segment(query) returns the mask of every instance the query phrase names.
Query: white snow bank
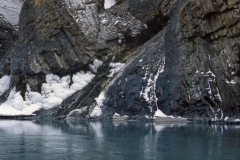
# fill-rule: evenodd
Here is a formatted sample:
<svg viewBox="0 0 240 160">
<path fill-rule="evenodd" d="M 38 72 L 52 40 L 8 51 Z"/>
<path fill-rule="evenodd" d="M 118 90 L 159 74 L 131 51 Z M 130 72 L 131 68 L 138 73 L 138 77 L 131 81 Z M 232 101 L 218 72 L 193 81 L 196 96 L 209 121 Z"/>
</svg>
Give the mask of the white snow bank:
<svg viewBox="0 0 240 160">
<path fill-rule="evenodd" d="M 159 110 L 159 109 L 155 112 L 154 117 L 171 117 L 173 116 L 168 116 L 164 114 L 161 110 Z"/>
<path fill-rule="evenodd" d="M 45 109 L 48 109 L 53 107 L 62 103 L 62 101 L 75 92 L 69 88 L 69 85 L 71 81 L 70 78 L 70 76 L 66 76 L 61 78 L 56 75 L 50 74 L 46 76 L 46 82 L 48 83 L 44 83 L 42 86 L 42 99 L 43 106 L 41 106 Z"/>
<path fill-rule="evenodd" d="M 116 74 L 120 69 L 121 71 L 121 68 L 126 64 L 122 63 L 112 63 L 111 61 L 110 66 L 113 68 L 110 70 L 110 74 L 106 76 L 109 77 L 113 77 L 115 73 Z"/>
<path fill-rule="evenodd" d="M 53 107 L 62 103 L 63 100 L 70 96 L 77 91 L 82 89 L 83 88 L 89 83 L 91 82 L 95 75 L 94 75 L 89 72 L 85 73 L 86 72 L 79 72 L 75 74 L 74 74 L 72 78 L 72 82 L 74 83 L 70 86 L 71 80 L 70 76 L 66 76 L 61 78 L 56 75 L 50 74 L 46 76 L 46 79 L 47 83 L 44 83 L 42 86 L 43 106 L 44 109 L 48 109 Z"/>
<path fill-rule="evenodd" d="M 23 3 L 22 1 L 18 0 L 3 0 L 1 1 L 0 10 L 0 16 L 2 15 L 11 25 L 16 26 L 18 25 L 19 20 L 19 16 Z"/>
<path fill-rule="evenodd" d="M 110 8 L 117 2 L 114 0 L 105 0 L 104 7 L 106 9 Z"/>
<path fill-rule="evenodd" d="M 105 99 L 105 92 L 101 92 L 98 98 L 95 98 L 97 104 L 93 110 L 90 114 L 90 116 L 94 117 L 95 116 L 100 116 L 102 112 L 101 110 L 101 106 L 102 106 Z"/>
<path fill-rule="evenodd" d="M 12 90 L 7 100 L 7 101 L 0 105 L 0 115 L 30 115 L 35 111 L 41 109 L 41 108 L 48 109 L 55 107 L 57 105 L 61 104 L 66 98 L 70 96 L 78 90 L 80 90 L 86 86 L 87 84 L 91 82 L 95 75 L 94 75 L 89 72 L 85 73 L 86 72 L 79 72 L 75 74 L 74 74 L 72 79 L 73 83 L 70 87 L 71 80 L 70 76 L 66 76 L 61 78 L 59 76 L 52 74 L 47 75 L 46 78 L 46 83 L 43 84 L 41 90 L 42 88 L 41 94 L 36 92 L 32 92 L 29 85 L 27 85 L 27 91 L 25 94 L 26 101 L 25 99 L 25 102 L 20 94 L 20 92 L 15 92 L 15 88 Z"/>
<path fill-rule="evenodd" d="M 12 89 L 9 96 L 5 102 L 0 105 L 0 115 L 14 116 L 15 115 L 30 115 L 35 111 L 41 108 L 41 104 L 27 104 L 27 101 L 24 101 L 21 95 L 20 96 L 20 92 L 16 92 L 14 87 L 14 89 Z"/>
<path fill-rule="evenodd" d="M 83 72 L 79 72 L 75 74 L 74 74 L 72 78 L 73 83 L 70 88 L 71 89 L 75 91 L 80 90 L 86 86 L 87 84 L 91 82 L 91 81 L 95 76 L 95 75 L 90 73 L 90 72 L 85 73 Z"/>
<path fill-rule="evenodd" d="M 3 76 L 0 80 L 0 95 L 1 95 L 9 89 L 10 85 L 11 77 L 9 76 Z"/>
</svg>

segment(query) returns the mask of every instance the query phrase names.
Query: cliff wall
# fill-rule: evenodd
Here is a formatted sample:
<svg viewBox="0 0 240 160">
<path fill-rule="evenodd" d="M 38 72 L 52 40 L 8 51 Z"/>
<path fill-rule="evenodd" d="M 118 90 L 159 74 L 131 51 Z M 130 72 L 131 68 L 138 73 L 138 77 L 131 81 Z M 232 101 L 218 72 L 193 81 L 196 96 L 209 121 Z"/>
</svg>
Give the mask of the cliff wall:
<svg viewBox="0 0 240 160">
<path fill-rule="evenodd" d="M 83 0 L 79 1 L 69 0 L 44 0 L 34 1 L 26 0 L 23 5 L 21 13 L 18 31 L 13 30 L 11 35 L 6 35 L 8 44 L 16 43 L 10 46 L 6 46 L 2 53 L 0 61 L 0 76 L 11 75 L 11 84 L 8 90 L 0 97 L 1 103 L 6 100 L 14 87 L 19 91 L 24 99 L 27 83 L 33 92 L 41 93 L 43 83 L 46 83 L 46 75 L 55 74 L 61 77 L 69 75 L 72 77 L 78 71 L 89 71 L 96 76 L 89 84 L 69 97 L 60 104 L 49 110 L 41 110 L 37 112 L 38 118 L 53 117 L 64 118 L 68 115 L 77 118 L 112 118 L 114 114 L 127 115 L 131 119 L 143 119 L 154 116 L 159 110 L 167 115 L 179 116 L 191 119 L 196 119 L 216 121 L 223 121 L 230 117 L 239 118 L 240 100 L 239 78 L 240 74 L 240 53 L 240 2 L 236 0 L 227 1 L 221 0 L 187 0 L 117 0 L 112 7 L 104 8 L 104 1 L 98 0 Z M 126 65 L 113 77 L 109 76 L 112 68 L 117 63 Z M 99 61 L 103 62 L 97 71 L 92 65 Z M 93 114 L 98 110 L 100 114 Z M 101 98 L 101 102 L 97 101 Z"/>
</svg>

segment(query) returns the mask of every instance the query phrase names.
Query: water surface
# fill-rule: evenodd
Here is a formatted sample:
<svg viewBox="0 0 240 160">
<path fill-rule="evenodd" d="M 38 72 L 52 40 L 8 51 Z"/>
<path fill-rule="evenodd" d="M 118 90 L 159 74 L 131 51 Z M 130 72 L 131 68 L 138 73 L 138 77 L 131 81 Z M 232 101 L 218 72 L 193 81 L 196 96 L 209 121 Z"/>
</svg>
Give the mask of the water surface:
<svg viewBox="0 0 240 160">
<path fill-rule="evenodd" d="M 45 159 L 47 160 L 54 159 L 58 160 L 63 159 L 72 160 L 70 159 L 93 160 L 97 159 L 104 160 L 135 160 L 148 159 L 171 160 L 232 160 L 239 159 L 240 155 L 240 125 L 211 125 L 177 124 L 163 124 L 158 122 L 152 123 L 128 122 L 119 121 L 115 122 L 77 122 L 65 121 L 48 123 L 27 121 L 5 120 L 0 120 L 0 159 L 13 159 L 30 160 Z"/>
</svg>

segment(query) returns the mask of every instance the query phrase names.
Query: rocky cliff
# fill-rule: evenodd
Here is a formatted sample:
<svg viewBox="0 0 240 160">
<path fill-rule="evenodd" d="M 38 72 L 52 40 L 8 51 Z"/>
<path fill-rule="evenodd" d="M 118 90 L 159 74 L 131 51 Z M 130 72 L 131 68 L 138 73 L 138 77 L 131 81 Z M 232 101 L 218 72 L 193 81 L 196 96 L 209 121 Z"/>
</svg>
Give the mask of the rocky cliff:
<svg viewBox="0 0 240 160">
<path fill-rule="evenodd" d="M 84 119 L 95 118 L 99 119 L 110 118 L 117 114 L 121 116 L 127 115 L 131 119 L 143 120 L 149 117 L 155 116 L 159 113 L 193 119 L 217 121 L 225 121 L 231 118 L 239 119 L 240 99 L 239 80 L 240 72 L 239 68 L 240 46 L 240 2 L 236 0 L 227 1 L 221 0 L 212 1 L 204 0 L 180 0 L 114 0 L 110 1 L 96 0 L 39 0 L 35 1 L 25 0 L 21 12 L 19 20 L 19 27 L 15 27 L 7 20 L 2 19 L 1 25 L 7 32 L 1 29 L 0 42 L 3 47 L 0 51 L 0 86 L 8 76 L 9 86 L 0 93 L 0 107 L 10 108 L 16 110 L 17 115 L 26 114 L 22 110 L 35 111 L 37 118 L 73 118 Z M 18 101 L 16 97 L 21 100 L 22 108 L 15 105 Z M 5 112 L 1 115 L 13 115 Z M 12 105 L 8 105 L 9 100 Z"/>
</svg>

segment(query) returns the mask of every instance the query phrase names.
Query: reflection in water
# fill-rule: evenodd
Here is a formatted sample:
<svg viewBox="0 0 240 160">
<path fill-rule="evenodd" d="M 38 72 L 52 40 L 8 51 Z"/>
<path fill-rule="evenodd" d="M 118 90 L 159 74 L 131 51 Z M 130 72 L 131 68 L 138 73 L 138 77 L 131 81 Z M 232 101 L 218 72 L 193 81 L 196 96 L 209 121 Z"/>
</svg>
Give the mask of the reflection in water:
<svg viewBox="0 0 240 160">
<path fill-rule="evenodd" d="M 84 122 L 60 121 L 48 123 L 26 121 L 4 120 L 0 120 L 0 151 L 1 159 L 89 159 L 101 159 L 105 160 L 110 159 L 159 159 L 163 160 L 176 159 L 193 159 L 197 160 L 208 159 L 238 159 L 240 155 L 239 151 L 240 147 L 240 126 L 236 125 L 205 125 L 183 124 L 174 124 L 146 123 L 118 121 L 108 122 Z"/>
</svg>

